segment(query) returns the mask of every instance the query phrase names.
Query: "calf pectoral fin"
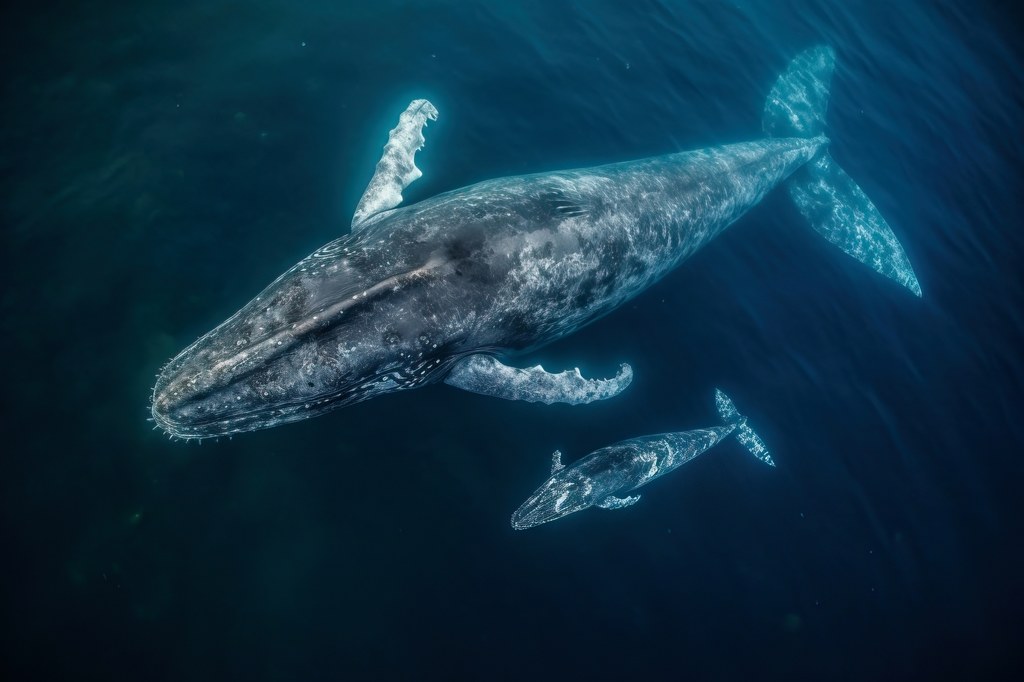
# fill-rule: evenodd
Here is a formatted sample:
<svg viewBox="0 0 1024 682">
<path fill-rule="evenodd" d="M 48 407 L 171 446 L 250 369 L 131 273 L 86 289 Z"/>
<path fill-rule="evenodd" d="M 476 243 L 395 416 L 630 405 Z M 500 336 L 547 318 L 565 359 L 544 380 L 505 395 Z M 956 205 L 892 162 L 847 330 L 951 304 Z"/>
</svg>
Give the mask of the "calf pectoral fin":
<svg viewBox="0 0 1024 682">
<path fill-rule="evenodd" d="M 551 468 L 550 472 L 552 475 L 564 468 L 564 466 L 561 461 L 561 456 L 562 454 L 560 450 L 555 450 L 552 455 L 552 461 Z"/>
<path fill-rule="evenodd" d="M 620 498 L 613 496 L 609 496 L 596 503 L 596 506 L 609 510 L 618 509 L 630 506 L 636 503 L 640 499 L 641 495 L 637 495 L 633 496 L 628 496 L 624 498 Z"/>
<path fill-rule="evenodd" d="M 464 390 L 511 400 L 523 400 L 528 402 L 583 404 L 612 397 L 624 390 L 631 382 L 633 373 L 629 364 L 622 364 L 616 376 L 608 379 L 586 379 L 580 373 L 578 368 L 558 373 L 547 372 L 540 365 L 525 369 L 510 367 L 487 355 L 471 355 L 459 361 L 452 369 L 445 380 L 448 384 Z"/>
<path fill-rule="evenodd" d="M 400 116 L 398 124 L 391 130 L 381 158 L 373 176 L 358 204 L 352 222 L 352 231 L 356 232 L 375 217 L 399 205 L 403 198 L 401 192 L 423 174 L 415 165 L 415 154 L 424 145 L 425 139 L 422 132 L 428 120 L 437 120 L 438 110 L 426 98 L 412 101 Z"/>
</svg>

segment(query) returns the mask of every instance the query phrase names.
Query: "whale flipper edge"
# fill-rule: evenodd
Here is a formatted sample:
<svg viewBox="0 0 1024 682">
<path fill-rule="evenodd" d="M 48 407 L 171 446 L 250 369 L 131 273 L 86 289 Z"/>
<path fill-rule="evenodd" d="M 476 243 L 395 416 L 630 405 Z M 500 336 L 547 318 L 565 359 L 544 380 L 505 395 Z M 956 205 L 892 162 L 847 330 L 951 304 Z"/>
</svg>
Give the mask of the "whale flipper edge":
<svg viewBox="0 0 1024 682">
<path fill-rule="evenodd" d="M 428 121 L 438 119 L 438 110 L 427 99 L 417 99 L 412 101 L 401 115 L 395 128 L 391 130 L 381 158 L 377 165 L 373 176 L 358 204 L 352 220 L 352 231 L 356 232 L 377 216 L 398 206 L 403 200 L 402 191 L 423 174 L 415 164 L 415 154 L 426 143 L 422 132 Z"/>
<path fill-rule="evenodd" d="M 623 498 L 612 496 L 608 496 L 596 503 L 596 506 L 611 510 L 624 508 L 632 505 L 639 501 L 641 497 L 640 495 L 636 495 Z"/>
<path fill-rule="evenodd" d="M 477 354 L 461 359 L 452 369 L 445 379 L 445 383 L 464 390 L 511 400 L 521 400 L 546 404 L 563 403 L 575 405 L 588 403 L 613 397 L 625 389 L 632 382 L 633 373 L 630 365 L 623 363 L 615 377 L 607 379 L 588 379 L 583 377 L 578 368 L 557 373 L 549 373 L 539 365 L 525 369 L 509 367 L 490 355 Z"/>
</svg>

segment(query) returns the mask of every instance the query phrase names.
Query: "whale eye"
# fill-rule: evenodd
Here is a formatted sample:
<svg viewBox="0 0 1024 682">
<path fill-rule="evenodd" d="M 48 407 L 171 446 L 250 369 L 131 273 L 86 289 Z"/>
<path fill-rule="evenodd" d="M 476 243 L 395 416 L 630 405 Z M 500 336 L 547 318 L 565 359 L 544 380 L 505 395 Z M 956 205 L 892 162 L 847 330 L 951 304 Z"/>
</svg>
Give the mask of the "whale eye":
<svg viewBox="0 0 1024 682">
<path fill-rule="evenodd" d="M 394 331 L 390 331 L 385 333 L 384 338 L 384 342 L 388 345 L 394 345 L 398 344 L 401 339 L 400 335 Z"/>
</svg>

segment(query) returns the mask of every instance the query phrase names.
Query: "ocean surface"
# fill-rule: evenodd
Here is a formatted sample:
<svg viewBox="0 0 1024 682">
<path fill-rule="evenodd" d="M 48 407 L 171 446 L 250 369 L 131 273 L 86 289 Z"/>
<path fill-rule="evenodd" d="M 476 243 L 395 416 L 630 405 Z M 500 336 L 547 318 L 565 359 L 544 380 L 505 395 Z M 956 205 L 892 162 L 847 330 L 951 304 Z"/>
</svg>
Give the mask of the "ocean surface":
<svg viewBox="0 0 1024 682">
<path fill-rule="evenodd" d="M 1020 679 L 1024 671 L 1024 235 L 1022 34 L 1010 3 L 845 1 L 331 2 L 157 0 L 152 2 L 33 3 L 6 13 L 0 29 L 3 330 L 1 664 L 7 680 L 624 679 Z M 794 55 L 816 44 L 831 44 L 838 56 L 827 120 L 833 155 L 874 201 L 906 248 L 925 294 L 919 299 L 836 250 L 809 229 L 784 192 L 776 192 L 675 272 L 610 316 L 522 360 L 604 377 L 628 360 L 636 371 L 633 385 L 617 399 L 576 407 L 514 403 L 435 386 L 371 401 L 292 425 L 199 444 L 170 441 L 147 421 L 154 375 L 167 359 L 228 316 L 304 255 L 342 234 L 398 114 L 413 97 L 429 97 L 441 113 L 417 159 L 424 176 L 405 193 L 408 202 L 498 176 L 604 163 L 758 138 L 765 94 Z M 771 448 L 778 469 L 762 467 L 731 441 L 646 488 L 640 503 L 619 511 L 589 510 L 525 532 L 510 528 L 510 514 L 547 476 L 554 448 L 571 461 L 623 437 L 716 425 L 713 388 L 725 388 Z"/>
</svg>

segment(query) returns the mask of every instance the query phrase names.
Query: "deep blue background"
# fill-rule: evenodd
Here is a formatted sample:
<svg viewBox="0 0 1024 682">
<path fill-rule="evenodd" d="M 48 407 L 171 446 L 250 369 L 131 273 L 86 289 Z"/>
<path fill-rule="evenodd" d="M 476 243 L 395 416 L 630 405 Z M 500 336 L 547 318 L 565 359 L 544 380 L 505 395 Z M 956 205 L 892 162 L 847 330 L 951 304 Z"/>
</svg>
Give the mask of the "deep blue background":
<svg viewBox="0 0 1024 682">
<path fill-rule="evenodd" d="M 561 678 L 976 679 L 1020 674 L 1024 624 L 1024 531 L 1022 111 L 1020 28 L 1007 4 L 908 2 L 287 2 L 187 2 L 33 4 L 2 21 L 0 163 L 2 235 L 3 457 L 2 665 L 21 679 L 59 676 L 77 679 Z M 906 247 L 925 292 L 921 301 L 838 252 L 808 229 L 785 195 L 777 192 L 691 261 L 628 306 L 529 359 L 601 375 L 631 361 L 637 377 L 626 395 L 576 408 L 507 403 L 437 386 L 363 404 L 308 422 L 200 446 L 169 442 L 146 423 L 152 376 L 165 360 L 228 315 L 299 258 L 343 232 L 395 118 L 411 97 L 429 97 L 442 113 L 418 159 L 425 177 L 406 193 L 409 201 L 490 177 L 646 156 L 758 137 L 764 95 L 793 54 L 816 43 L 831 43 L 839 57 L 828 120 L 834 156 L 875 201 Z M 641 503 L 619 512 L 590 511 L 525 533 L 511 530 L 508 516 L 545 477 L 553 448 L 573 459 L 625 436 L 712 425 L 714 386 L 726 388 L 772 447 L 780 468 L 768 471 L 729 443 L 647 490 Z"/>
</svg>

